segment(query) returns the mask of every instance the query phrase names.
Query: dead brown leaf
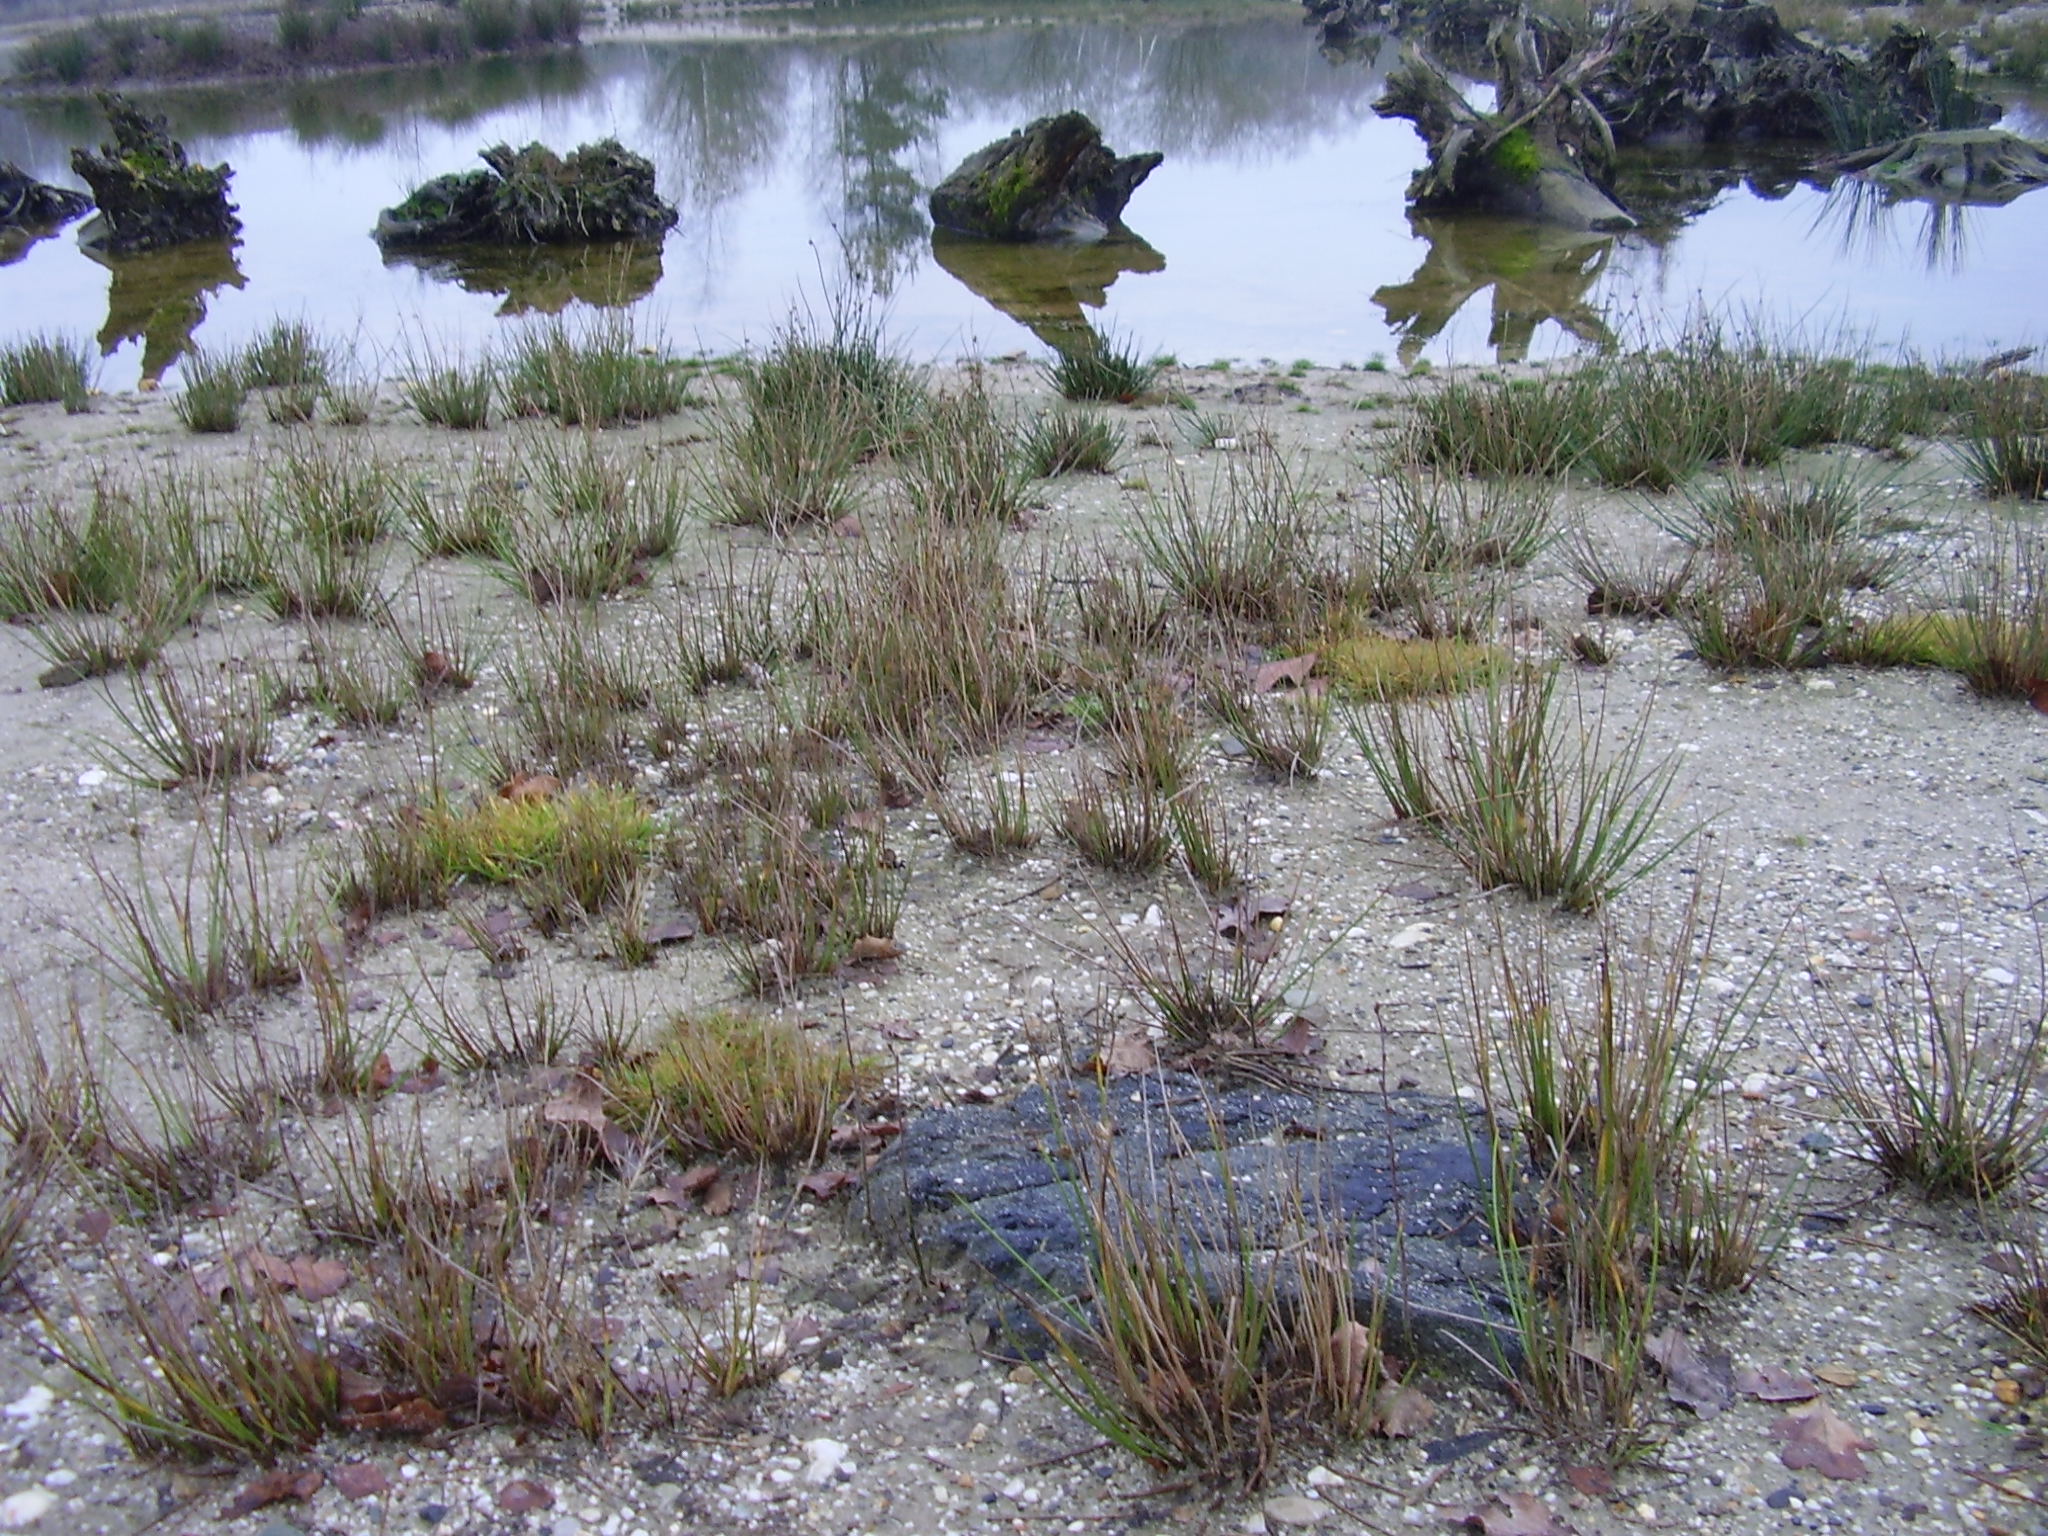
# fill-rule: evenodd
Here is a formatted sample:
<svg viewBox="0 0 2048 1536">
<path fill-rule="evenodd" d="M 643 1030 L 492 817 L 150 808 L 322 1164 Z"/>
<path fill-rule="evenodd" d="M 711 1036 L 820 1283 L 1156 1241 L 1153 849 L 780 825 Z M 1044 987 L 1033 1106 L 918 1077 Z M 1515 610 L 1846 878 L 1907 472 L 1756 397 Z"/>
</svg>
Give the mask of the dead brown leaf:
<svg viewBox="0 0 2048 1536">
<path fill-rule="evenodd" d="M 1465 1517 L 1463 1525 L 1481 1531 L 1484 1536 L 1566 1536 L 1566 1532 L 1539 1496 L 1515 1490 Z"/>
<path fill-rule="evenodd" d="M 735 1205 L 736 1197 L 733 1185 L 721 1172 L 705 1191 L 702 1202 L 703 1212 L 714 1217 L 721 1217 L 730 1214 Z"/>
<path fill-rule="evenodd" d="M 1788 1367 L 1772 1365 L 1765 1365 L 1754 1369 L 1746 1368 L 1736 1374 L 1735 1385 L 1740 1392 L 1766 1402 L 1798 1402 L 1810 1400 L 1818 1395 L 1819 1389 L 1814 1381 Z"/>
<path fill-rule="evenodd" d="M 1416 1388 L 1402 1385 L 1382 1388 L 1375 1403 L 1375 1427 L 1378 1433 L 1387 1438 L 1409 1438 L 1424 1429 L 1435 1418 L 1436 1404 Z"/>
<path fill-rule="evenodd" d="M 336 1490 L 346 1499 L 356 1501 L 388 1492 L 392 1485 L 389 1476 L 374 1463 L 358 1462 L 338 1465 L 332 1469 L 330 1476 Z"/>
<path fill-rule="evenodd" d="M 820 1201 L 829 1200 L 842 1191 L 858 1184 L 859 1176 L 851 1171 L 844 1169 L 818 1169 L 798 1181 L 798 1189 Z"/>
<path fill-rule="evenodd" d="M 1597 1466 L 1569 1466 L 1564 1469 L 1565 1479 L 1575 1491 L 1588 1498 L 1607 1498 L 1613 1496 L 1615 1487 L 1612 1473 L 1605 1468 Z"/>
<path fill-rule="evenodd" d="M 281 1289 L 294 1291 L 307 1301 L 327 1300 L 348 1285 L 352 1277 L 346 1266 L 336 1260 L 304 1255 L 286 1260 L 260 1249 L 250 1248 L 238 1255 L 234 1263 L 245 1277 L 258 1277 Z"/>
<path fill-rule="evenodd" d="M 1715 1417 L 1733 1402 L 1735 1392 L 1732 1359 L 1724 1349 L 1697 1346 L 1674 1324 L 1648 1340 L 1644 1352 L 1659 1365 L 1667 1381 L 1667 1392 L 1673 1402 L 1692 1409 L 1702 1420 Z"/>
<path fill-rule="evenodd" d="M 415 1396 L 394 1402 L 389 1406 L 342 1413 L 336 1420 L 339 1427 L 354 1432 L 405 1435 L 425 1435 L 447 1427 L 447 1412 L 428 1399 Z"/>
<path fill-rule="evenodd" d="M 1093 1066 L 1101 1075 L 1112 1078 L 1143 1074 L 1155 1070 L 1158 1065 L 1157 1053 L 1149 1037 L 1141 1031 L 1127 1031 L 1116 1034 L 1099 1053 Z"/>
<path fill-rule="evenodd" d="M 294 1470 L 277 1468 L 261 1475 L 238 1491 L 221 1510 L 220 1519 L 235 1519 L 274 1504 L 287 1501 L 305 1502 L 313 1497 L 325 1483 L 324 1474 L 316 1468 Z"/>
<path fill-rule="evenodd" d="M 580 1073 L 569 1082 L 562 1094 L 548 1102 L 542 1109 L 543 1118 L 550 1123 L 581 1126 L 601 1135 L 610 1123 L 604 1107 L 604 1092 L 601 1084 L 594 1078 Z"/>
<path fill-rule="evenodd" d="M 552 799 L 562 791 L 561 781 L 552 775 L 543 773 L 521 773 L 512 778 L 498 791 L 502 798 L 519 803 L 537 802 Z"/>
<path fill-rule="evenodd" d="M 1868 1472 L 1859 1452 L 1875 1448 L 1875 1442 L 1862 1436 L 1855 1427 L 1835 1413 L 1826 1402 L 1816 1402 L 1783 1415 L 1770 1426 L 1770 1432 L 1784 1442 L 1779 1459 L 1791 1471 L 1809 1468 L 1835 1479 L 1862 1479 Z"/>
<path fill-rule="evenodd" d="M 521 1478 L 512 1480 L 499 1489 L 495 1496 L 496 1505 L 506 1513 L 516 1515 L 552 1507 L 556 1498 L 550 1489 L 530 1479 Z"/>
<path fill-rule="evenodd" d="M 1251 678 L 1251 691 L 1255 694 L 1270 693 L 1282 687 L 1301 687 L 1306 684 L 1318 660 L 1318 653 L 1310 652 L 1295 657 L 1264 663 L 1254 668 Z"/>
</svg>

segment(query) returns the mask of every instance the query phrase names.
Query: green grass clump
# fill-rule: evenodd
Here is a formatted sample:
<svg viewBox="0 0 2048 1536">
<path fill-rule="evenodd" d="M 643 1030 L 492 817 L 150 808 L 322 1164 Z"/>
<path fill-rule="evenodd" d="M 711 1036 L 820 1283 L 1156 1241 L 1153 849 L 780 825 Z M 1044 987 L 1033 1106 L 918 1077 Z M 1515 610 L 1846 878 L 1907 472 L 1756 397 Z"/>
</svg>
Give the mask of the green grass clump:
<svg viewBox="0 0 2048 1536">
<path fill-rule="evenodd" d="M 576 786 L 558 793 L 490 797 L 459 809 L 437 795 L 359 830 L 355 863 L 338 884 L 337 897 L 345 907 L 374 911 L 410 910 L 440 904 L 459 880 L 526 888 L 589 913 L 617 904 L 628 895 L 654 844 L 655 824 L 645 805 L 628 791 L 602 786 Z"/>
<path fill-rule="evenodd" d="M 1023 435 L 1019 453 L 1025 473 L 1034 478 L 1047 478 L 1070 473 L 1110 473 L 1124 445 L 1124 434 L 1100 411 L 1056 409 L 1039 415 Z"/>
<path fill-rule="evenodd" d="M 492 404 L 498 389 L 496 364 L 487 358 L 475 363 L 442 363 L 434 360 L 408 359 L 397 384 L 401 399 L 428 424 L 456 430 L 479 431 L 488 428 Z"/>
<path fill-rule="evenodd" d="M 186 358 L 182 366 L 183 384 L 173 406 L 179 419 L 191 432 L 207 434 L 228 434 L 238 430 L 249 390 L 240 356 L 231 352 L 217 356 L 195 351 Z"/>
<path fill-rule="evenodd" d="M 642 342 L 629 315 L 609 313 L 578 330 L 556 317 L 530 329 L 518 337 L 504 366 L 503 395 L 509 409 L 517 413 L 551 416 L 563 426 L 610 427 L 676 414 L 688 403 L 686 366 L 659 345 Z"/>
<path fill-rule="evenodd" d="M 73 415 L 87 409 L 95 366 L 88 344 L 54 333 L 33 335 L 0 350 L 0 405 L 11 406 L 61 402 Z"/>
<path fill-rule="evenodd" d="M 1063 350 L 1045 368 L 1046 378 L 1065 400 L 1132 403 L 1153 390 L 1163 369 L 1159 361 L 1144 359 L 1135 343 L 1110 335 L 1095 338 L 1093 346 L 1079 344 Z"/>
<path fill-rule="evenodd" d="M 651 1124 L 686 1147 L 780 1165 L 816 1162 L 826 1150 L 834 1119 L 851 1097 L 876 1080 L 875 1063 L 852 1056 L 837 1039 L 818 1039 L 791 1022 L 722 1011 L 674 1017 L 664 1036 L 647 1055 L 619 1070 L 608 1084 L 630 1123 Z"/>
</svg>

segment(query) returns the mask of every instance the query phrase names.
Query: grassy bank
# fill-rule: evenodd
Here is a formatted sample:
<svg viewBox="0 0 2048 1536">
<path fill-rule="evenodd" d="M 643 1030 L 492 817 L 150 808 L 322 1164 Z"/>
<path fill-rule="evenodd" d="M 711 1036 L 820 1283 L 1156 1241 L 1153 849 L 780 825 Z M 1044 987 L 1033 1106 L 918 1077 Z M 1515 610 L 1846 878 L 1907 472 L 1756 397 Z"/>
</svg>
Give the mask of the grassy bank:
<svg viewBox="0 0 2048 1536">
<path fill-rule="evenodd" d="M 576 45 L 582 26 L 581 0 L 463 0 L 427 5 L 367 4 L 362 0 L 290 0 L 273 14 L 116 16 L 46 33 L 23 46 L 15 56 L 9 79 L 14 86 L 62 89 L 273 76 L 410 63 L 440 62 Z"/>
</svg>

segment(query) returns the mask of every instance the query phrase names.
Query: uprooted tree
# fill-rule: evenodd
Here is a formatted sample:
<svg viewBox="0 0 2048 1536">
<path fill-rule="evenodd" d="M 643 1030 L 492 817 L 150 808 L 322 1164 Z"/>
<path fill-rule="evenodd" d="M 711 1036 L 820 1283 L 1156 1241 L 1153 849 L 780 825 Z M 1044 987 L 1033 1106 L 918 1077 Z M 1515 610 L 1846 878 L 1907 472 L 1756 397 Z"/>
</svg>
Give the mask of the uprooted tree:
<svg viewBox="0 0 2048 1536">
<path fill-rule="evenodd" d="M 1622 228 L 1632 220 L 1613 193 L 1612 168 L 1616 145 L 1769 141 L 1824 143 L 1839 154 L 1925 132 L 1979 126 L 1996 118 L 1997 108 L 1966 90 L 1946 49 L 1926 32 L 1899 26 L 1864 57 L 1809 42 L 1786 29 L 1772 7 L 1743 0 L 1702 0 L 1688 9 L 1645 8 L 1619 16 L 1596 43 L 1575 48 L 1570 31 L 1529 11 L 1526 2 L 1497 9 L 1487 34 L 1485 68 L 1496 77 L 1498 108 L 1480 114 L 1429 57 L 1414 49 L 1391 73 L 1377 112 L 1414 121 L 1427 146 L 1429 161 L 1411 184 L 1410 197 L 1420 209 L 1476 208 L 1583 228 Z M 1325 24 L 1357 29 L 1376 13 L 1398 26 L 1400 0 L 1308 0 Z M 1485 1 L 1473 0 L 1459 12 L 1468 19 Z"/>
<path fill-rule="evenodd" d="M 1473 108 L 1441 69 L 1420 53 L 1412 53 L 1389 74 L 1385 93 L 1373 106 L 1378 115 L 1412 121 L 1428 147 L 1428 162 L 1412 179 L 1407 194 L 1418 209 L 1475 208 L 1581 229 L 1621 229 L 1636 222 L 1611 194 L 1614 139 L 1605 119 L 1585 94 L 1584 83 L 1608 59 L 1607 49 L 1597 48 L 1545 70 L 1537 37 L 1525 9 L 1494 29 L 1491 40 L 1497 79 L 1498 110 L 1486 115 Z"/>
<path fill-rule="evenodd" d="M 73 149 L 72 170 L 89 185 L 99 213 L 80 232 L 81 242 L 116 255 L 153 250 L 195 241 L 226 239 L 240 231 L 235 205 L 228 200 L 229 167 L 193 164 L 182 145 L 171 137 L 165 117 L 145 113 L 115 93 L 101 92 L 99 98 L 114 137 L 97 150 Z"/>
<path fill-rule="evenodd" d="M 385 248 L 414 249 L 459 245 L 521 245 L 658 239 L 679 220 L 677 210 L 658 195 L 653 164 L 610 138 L 574 149 L 566 158 L 537 143 L 516 151 L 502 144 L 479 153 L 486 169 L 439 176 L 421 185 L 401 203 L 381 213 L 373 235 Z"/>
</svg>

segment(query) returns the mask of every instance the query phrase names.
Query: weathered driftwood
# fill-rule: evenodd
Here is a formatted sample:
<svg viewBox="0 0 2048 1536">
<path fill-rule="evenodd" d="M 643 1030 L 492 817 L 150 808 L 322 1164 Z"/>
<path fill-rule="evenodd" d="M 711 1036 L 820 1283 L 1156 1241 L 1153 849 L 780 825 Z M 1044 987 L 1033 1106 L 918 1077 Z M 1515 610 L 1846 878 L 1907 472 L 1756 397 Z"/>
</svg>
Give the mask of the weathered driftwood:
<svg viewBox="0 0 2048 1536">
<path fill-rule="evenodd" d="M 1855 174 L 1879 185 L 1894 197 L 1962 203 L 2002 204 L 2048 182 L 2048 148 L 2001 130 L 1975 129 L 1919 134 L 1833 161 L 1828 168 Z"/>
<path fill-rule="evenodd" d="M 1570 229 L 1605 230 L 1629 228 L 1637 221 L 1611 195 L 1612 138 L 1604 120 L 1586 99 L 1582 83 L 1605 62 L 1605 52 L 1596 50 L 1546 70 L 1525 13 L 1493 34 L 1500 110 L 1490 115 L 1477 112 L 1443 73 L 1423 55 L 1412 53 L 1388 77 L 1386 91 L 1373 107 L 1379 115 L 1410 120 L 1424 140 L 1429 158 L 1407 188 L 1409 200 L 1421 210 L 1469 209 L 1532 219 Z"/>
<path fill-rule="evenodd" d="M 184 147 L 170 137 L 165 118 L 146 114 L 113 92 L 101 92 L 98 97 L 113 132 L 113 141 L 96 150 L 73 149 L 72 169 L 91 187 L 98 213 L 80 232 L 81 243 L 116 254 L 153 250 L 193 241 L 226 239 L 241 229 L 226 190 L 232 173 L 228 166 L 199 166 L 189 162 Z"/>
<path fill-rule="evenodd" d="M 1702 0 L 1688 7 L 1643 6 L 1620 15 L 1594 50 L 1605 57 L 1579 81 L 1585 100 L 1605 119 L 1617 144 L 1717 143 L 1768 140 L 1861 144 L 1890 143 L 1911 132 L 1988 124 L 1998 116 L 1995 106 L 1963 88 L 1945 46 L 1926 31 L 1899 25 L 1865 56 L 1814 44 L 1786 29 L 1773 6 L 1741 0 Z M 1503 28 L 1526 31 L 1532 55 L 1546 72 L 1560 67 L 1574 46 L 1570 33 L 1559 24 L 1521 13 L 1512 0 L 1303 0 L 1333 53 L 1358 53 L 1360 42 L 1388 32 L 1419 40 L 1431 54 L 1482 74 L 1491 69 L 1490 40 Z"/>
<path fill-rule="evenodd" d="M 678 211 L 657 194 L 653 164 L 609 138 L 579 147 L 565 158 L 537 143 L 516 151 L 502 144 L 480 152 L 486 169 L 439 176 L 423 184 L 398 205 L 381 212 L 373 236 L 388 249 L 423 249 L 454 245 L 522 245 L 657 239 L 677 222 Z"/>
<path fill-rule="evenodd" d="M 966 158 L 933 192 L 928 203 L 935 227 L 955 233 L 1008 242 L 1089 242 L 1124 233 L 1121 215 L 1132 194 L 1164 157 L 1156 152 L 1119 158 L 1104 144 L 1099 128 L 1081 112 L 1070 112 L 1038 120 Z"/>
<path fill-rule="evenodd" d="M 1586 93 L 1624 143 L 1708 143 L 1775 140 L 1850 143 L 1894 140 L 1907 132 L 1994 121 L 1998 109 L 1961 88 L 1945 46 L 1925 31 L 1899 26 L 1864 58 L 1811 43 L 1789 31 L 1769 4 L 1702 2 L 1685 11 L 1648 8 L 1632 13 L 1613 29 L 1609 61 L 1586 82 Z"/>
<path fill-rule="evenodd" d="M 86 194 L 37 181 L 11 162 L 0 162 L 0 231 L 20 229 L 47 229 L 83 215 L 92 207 L 92 200 Z"/>
</svg>

